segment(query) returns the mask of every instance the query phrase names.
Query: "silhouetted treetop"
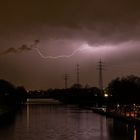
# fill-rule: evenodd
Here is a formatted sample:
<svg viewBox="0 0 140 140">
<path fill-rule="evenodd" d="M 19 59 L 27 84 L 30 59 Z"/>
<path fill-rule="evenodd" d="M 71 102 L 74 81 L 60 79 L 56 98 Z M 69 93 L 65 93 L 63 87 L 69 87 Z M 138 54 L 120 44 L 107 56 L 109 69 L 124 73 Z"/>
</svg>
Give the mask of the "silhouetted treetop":
<svg viewBox="0 0 140 140">
<path fill-rule="evenodd" d="M 0 79 L 0 94 L 3 94 L 8 93 L 6 94 L 10 93 L 14 93 L 16 89 L 14 85 L 7 81 L 2 79 Z"/>
<path fill-rule="evenodd" d="M 140 77 L 135 76 L 133 75 L 129 75 L 131 76 L 121 77 L 123 78 L 118 77 L 110 82 L 108 86 L 109 93 L 112 94 L 113 98 L 118 101 L 124 103 L 131 103 L 134 102 L 132 103 L 136 102 L 139 103 L 140 101 L 139 102 L 140 98 Z"/>
<path fill-rule="evenodd" d="M 15 87 L 14 85 L 7 81 L 2 79 L 0 79 L 0 104 L 20 104 L 25 101 L 26 101 L 26 97 L 27 93 L 24 87 Z"/>
</svg>

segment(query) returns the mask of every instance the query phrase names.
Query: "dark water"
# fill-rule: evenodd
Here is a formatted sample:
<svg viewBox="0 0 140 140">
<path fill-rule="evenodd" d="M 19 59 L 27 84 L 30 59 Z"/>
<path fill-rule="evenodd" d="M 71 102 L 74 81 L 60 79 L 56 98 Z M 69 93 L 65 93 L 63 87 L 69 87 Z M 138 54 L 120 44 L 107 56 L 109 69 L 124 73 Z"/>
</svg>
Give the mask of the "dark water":
<svg viewBox="0 0 140 140">
<path fill-rule="evenodd" d="M 128 125 L 115 121 L 111 119 L 106 119 L 106 117 L 95 114 L 90 110 L 81 109 L 75 106 L 68 106 L 59 104 L 55 104 L 38 101 L 35 101 L 24 106 L 22 110 L 23 111 L 18 112 L 15 118 L 9 125 L 3 126 L 0 127 L 0 140 L 136 140 L 136 134 L 137 136 L 137 140 L 139 140 L 138 135 L 138 127 L 137 130 L 133 127 L 135 126 Z"/>
</svg>

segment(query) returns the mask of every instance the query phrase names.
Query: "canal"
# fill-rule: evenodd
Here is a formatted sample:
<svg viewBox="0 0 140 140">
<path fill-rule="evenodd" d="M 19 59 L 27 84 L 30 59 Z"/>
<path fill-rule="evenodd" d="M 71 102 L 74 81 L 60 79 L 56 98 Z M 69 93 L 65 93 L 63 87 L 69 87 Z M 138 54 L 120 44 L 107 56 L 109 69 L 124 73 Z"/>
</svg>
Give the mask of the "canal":
<svg viewBox="0 0 140 140">
<path fill-rule="evenodd" d="M 26 105 L 25 104 L 22 110 L 17 113 L 14 119 L 10 123 L 6 125 L 0 126 L 0 140 L 135 140 L 140 138 L 138 135 L 139 133 L 139 127 L 133 126 L 129 124 L 125 124 L 112 119 L 106 119 L 106 117 L 94 113 L 90 110 L 79 108 L 73 105 L 64 105 L 57 103 L 59 102 L 54 102 L 46 100 L 31 100 L 33 101 L 29 101 Z"/>
</svg>

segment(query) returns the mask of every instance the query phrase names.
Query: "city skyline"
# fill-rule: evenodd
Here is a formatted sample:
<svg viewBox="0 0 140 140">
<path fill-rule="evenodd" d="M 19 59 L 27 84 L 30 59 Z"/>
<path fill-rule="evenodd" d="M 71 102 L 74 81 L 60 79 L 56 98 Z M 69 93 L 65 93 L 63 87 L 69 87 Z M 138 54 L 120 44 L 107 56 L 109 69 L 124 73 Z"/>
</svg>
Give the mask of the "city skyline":
<svg viewBox="0 0 140 140">
<path fill-rule="evenodd" d="M 68 85 L 70 86 L 74 83 L 76 83 L 76 65 L 80 64 L 80 83 L 84 85 L 88 84 L 91 86 L 98 86 L 98 73 L 97 66 L 100 59 L 101 58 L 104 64 L 105 69 L 103 72 L 103 79 L 105 87 L 112 79 L 133 74 L 133 75 L 140 76 L 140 66 L 139 62 L 140 58 L 140 19 L 139 21 L 140 13 L 140 2 L 134 1 L 126 1 L 116 0 L 118 1 L 107 0 L 103 1 L 99 0 L 91 0 L 87 1 L 75 0 L 67 1 L 63 0 L 57 1 L 53 0 L 41 1 L 37 0 L 19 1 L 15 0 L 13 1 L 7 1 L 1 2 L 0 9 L 0 18 L 1 16 L 0 29 L 0 78 L 5 79 L 17 85 L 22 85 L 28 89 L 64 88 L 64 77 L 65 73 L 69 74 L 69 78 Z"/>
</svg>

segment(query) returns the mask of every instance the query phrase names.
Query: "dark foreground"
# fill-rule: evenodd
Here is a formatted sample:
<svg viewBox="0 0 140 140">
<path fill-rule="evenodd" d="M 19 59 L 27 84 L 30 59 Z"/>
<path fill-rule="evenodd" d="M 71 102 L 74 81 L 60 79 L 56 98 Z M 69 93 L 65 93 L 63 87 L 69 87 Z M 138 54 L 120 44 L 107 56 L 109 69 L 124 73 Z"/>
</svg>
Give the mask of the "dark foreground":
<svg viewBox="0 0 140 140">
<path fill-rule="evenodd" d="M 25 105 L 21 111 L 17 113 L 14 119 L 6 125 L 0 127 L 0 140 L 56 140 L 135 140 L 139 140 L 140 138 L 139 134 L 140 128 L 139 126 L 134 126 L 130 124 L 123 123 L 112 119 L 106 119 L 106 117 L 92 112 L 92 110 L 84 109 L 79 108 L 73 105 L 63 105 L 56 102 L 41 100 L 35 100 L 31 102 L 30 102 L 26 105 Z"/>
</svg>

